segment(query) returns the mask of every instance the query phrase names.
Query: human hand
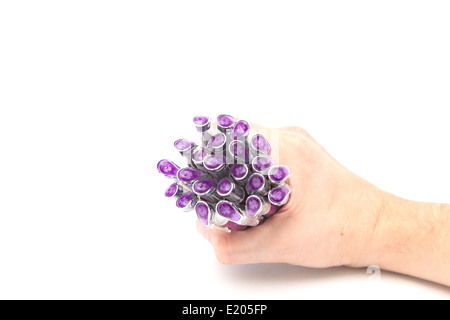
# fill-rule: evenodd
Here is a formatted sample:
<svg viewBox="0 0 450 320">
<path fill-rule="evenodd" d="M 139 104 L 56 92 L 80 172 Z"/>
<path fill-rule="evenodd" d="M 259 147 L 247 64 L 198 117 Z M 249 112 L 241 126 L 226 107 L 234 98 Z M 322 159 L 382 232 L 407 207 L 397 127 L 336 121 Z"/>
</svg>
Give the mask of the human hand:
<svg viewBox="0 0 450 320">
<path fill-rule="evenodd" d="M 382 206 L 382 191 L 351 172 L 340 164 L 332 157 L 303 129 L 295 127 L 289 127 L 276 130 L 279 138 L 279 163 L 286 165 L 290 168 L 292 174 L 289 183 L 292 191 L 289 202 L 274 215 L 260 226 L 239 232 L 225 233 L 218 230 L 209 229 L 197 221 L 197 230 L 213 244 L 218 261 L 225 264 L 241 264 L 271 262 L 281 262 L 312 267 L 326 267 L 342 265 L 357 265 L 361 264 L 378 220 L 379 211 Z M 252 129 L 260 132 L 263 128 L 253 125 Z"/>
</svg>

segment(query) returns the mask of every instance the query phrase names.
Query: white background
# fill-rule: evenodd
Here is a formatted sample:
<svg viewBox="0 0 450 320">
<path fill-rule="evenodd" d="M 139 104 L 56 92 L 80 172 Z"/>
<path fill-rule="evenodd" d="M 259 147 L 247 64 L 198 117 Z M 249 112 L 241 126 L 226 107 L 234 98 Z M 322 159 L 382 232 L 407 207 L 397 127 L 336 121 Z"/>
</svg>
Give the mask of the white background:
<svg viewBox="0 0 450 320">
<path fill-rule="evenodd" d="M 374 283 L 363 269 L 316 270 L 284 265 L 219 266 L 210 245 L 195 232 L 195 215 L 181 212 L 162 196 L 169 181 L 157 175 L 156 162 L 162 158 L 181 160 L 171 145 L 176 138 L 196 136 L 191 120 L 196 114 L 216 115 L 226 113 L 268 126 L 298 125 L 304 127 L 344 165 L 380 187 L 403 197 L 425 201 L 450 202 L 450 117 L 450 3 L 446 1 L 2 1 L 0 5 L 0 298 L 168 299 L 433 298 L 449 299 L 449 288 L 383 271 L 381 281 Z"/>
</svg>

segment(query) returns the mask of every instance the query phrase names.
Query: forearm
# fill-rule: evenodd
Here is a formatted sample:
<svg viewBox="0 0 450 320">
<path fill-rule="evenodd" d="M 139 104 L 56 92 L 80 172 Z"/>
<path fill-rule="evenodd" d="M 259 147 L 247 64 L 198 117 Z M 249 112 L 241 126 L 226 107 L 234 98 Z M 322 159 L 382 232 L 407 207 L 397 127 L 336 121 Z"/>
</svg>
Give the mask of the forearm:
<svg viewBox="0 0 450 320">
<path fill-rule="evenodd" d="M 450 205 L 426 203 L 421 203 L 402 199 L 386 193 L 383 198 L 383 203 L 369 251 L 369 256 L 372 261 L 367 263 L 376 264 L 382 269 L 410 275 L 450 286 Z"/>
</svg>

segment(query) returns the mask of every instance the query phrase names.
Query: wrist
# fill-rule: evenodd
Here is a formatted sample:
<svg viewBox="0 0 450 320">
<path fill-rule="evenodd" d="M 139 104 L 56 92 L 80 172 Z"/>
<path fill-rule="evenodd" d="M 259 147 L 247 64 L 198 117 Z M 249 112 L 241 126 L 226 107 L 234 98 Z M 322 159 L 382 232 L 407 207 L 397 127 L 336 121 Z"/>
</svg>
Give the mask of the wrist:
<svg viewBox="0 0 450 320">
<path fill-rule="evenodd" d="M 383 192 L 383 203 L 372 238 L 367 247 L 367 253 L 364 257 L 364 266 L 375 265 L 382 269 L 409 275 L 441 283 L 449 283 L 448 274 L 448 266 L 450 259 L 449 255 L 442 254 L 442 248 L 448 247 L 445 234 L 441 228 L 446 224 L 448 211 L 442 209 L 442 205 L 429 203 L 417 202 L 400 198 L 388 193 Z"/>
<path fill-rule="evenodd" d="M 360 266 L 366 266 L 375 265 L 381 268 L 386 268 L 389 264 L 389 253 L 397 250 L 393 247 L 398 245 L 398 241 L 393 239 L 397 236 L 396 233 L 397 225 L 399 224 L 401 219 L 398 215 L 398 208 L 404 206 L 404 200 L 386 192 L 380 190 L 380 204 L 376 213 L 376 218 L 370 238 L 366 244 L 365 250 L 361 255 Z"/>
<path fill-rule="evenodd" d="M 349 193 L 353 195 L 344 205 L 348 213 L 346 219 L 349 224 L 348 232 L 342 231 L 341 236 L 346 239 L 343 248 L 344 265 L 352 267 L 362 267 L 372 265 L 377 265 L 379 256 L 378 249 L 373 244 L 379 241 L 376 240 L 378 227 L 381 218 L 385 213 L 387 202 L 391 200 L 388 194 L 363 179 L 358 178 L 356 182 L 351 183 L 353 186 Z"/>
</svg>

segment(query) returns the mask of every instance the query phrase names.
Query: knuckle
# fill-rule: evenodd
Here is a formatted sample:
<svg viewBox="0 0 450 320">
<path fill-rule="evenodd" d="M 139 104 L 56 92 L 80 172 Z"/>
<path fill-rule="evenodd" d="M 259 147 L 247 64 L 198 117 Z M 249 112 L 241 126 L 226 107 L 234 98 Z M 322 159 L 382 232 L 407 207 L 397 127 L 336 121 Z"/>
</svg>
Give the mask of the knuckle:
<svg viewBox="0 0 450 320">
<path fill-rule="evenodd" d="M 304 136 L 309 138 L 310 136 L 310 134 L 304 129 L 300 127 L 296 126 L 288 126 L 290 127 L 285 127 L 284 129 L 293 133 Z"/>
</svg>

